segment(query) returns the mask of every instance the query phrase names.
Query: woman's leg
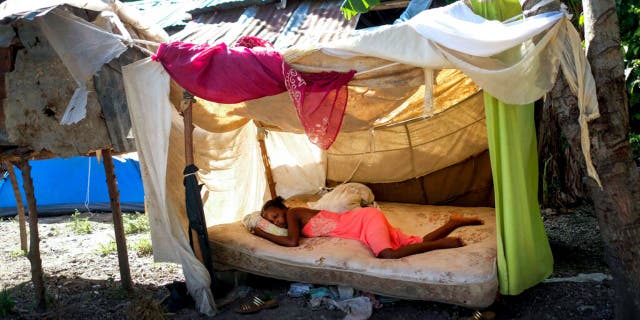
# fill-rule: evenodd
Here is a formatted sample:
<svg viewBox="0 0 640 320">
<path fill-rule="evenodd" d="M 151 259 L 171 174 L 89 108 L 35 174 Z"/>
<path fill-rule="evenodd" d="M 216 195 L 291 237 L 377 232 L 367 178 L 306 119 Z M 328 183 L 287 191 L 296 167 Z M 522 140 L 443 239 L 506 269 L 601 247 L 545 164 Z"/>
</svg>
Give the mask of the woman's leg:
<svg viewBox="0 0 640 320">
<path fill-rule="evenodd" d="M 412 255 L 434 250 L 451 248 L 455 248 L 463 246 L 461 239 L 454 237 L 446 237 L 438 240 L 419 243 L 407 245 L 394 250 L 395 249 L 388 248 L 380 251 L 377 257 L 383 259 L 396 259 Z"/>
<path fill-rule="evenodd" d="M 444 225 L 433 231 L 424 236 L 423 239 L 426 242 L 432 241 L 444 238 L 448 235 L 453 231 L 459 227 L 471 225 L 479 225 L 483 224 L 483 221 L 476 217 L 465 217 L 461 215 L 457 214 L 453 214 L 450 218 Z"/>
</svg>

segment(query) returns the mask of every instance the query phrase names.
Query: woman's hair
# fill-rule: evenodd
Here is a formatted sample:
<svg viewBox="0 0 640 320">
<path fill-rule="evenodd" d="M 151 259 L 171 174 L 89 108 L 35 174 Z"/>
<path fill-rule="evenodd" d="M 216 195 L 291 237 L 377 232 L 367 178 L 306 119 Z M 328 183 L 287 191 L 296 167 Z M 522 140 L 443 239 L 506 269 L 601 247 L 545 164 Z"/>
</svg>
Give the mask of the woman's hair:
<svg viewBox="0 0 640 320">
<path fill-rule="evenodd" d="M 277 196 L 277 197 L 271 200 L 268 200 L 263 206 L 260 214 L 264 214 L 265 211 L 271 207 L 274 207 L 286 210 L 287 206 L 284 204 L 284 200 L 281 196 Z"/>
</svg>

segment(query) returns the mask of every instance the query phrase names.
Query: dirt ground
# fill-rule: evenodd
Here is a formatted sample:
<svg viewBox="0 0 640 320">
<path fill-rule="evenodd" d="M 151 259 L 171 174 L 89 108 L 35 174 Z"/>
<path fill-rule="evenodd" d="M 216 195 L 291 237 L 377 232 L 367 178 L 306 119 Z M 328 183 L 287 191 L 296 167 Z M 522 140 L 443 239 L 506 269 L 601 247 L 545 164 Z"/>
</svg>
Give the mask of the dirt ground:
<svg viewBox="0 0 640 320">
<path fill-rule="evenodd" d="M 0 291 L 5 289 L 14 305 L 7 319 L 144 319 L 156 319 L 164 317 L 171 319 L 207 319 L 191 307 L 172 313 L 157 314 L 151 313 L 159 302 L 169 294 L 166 285 L 176 281 L 184 281 L 181 269 L 177 264 L 154 263 L 151 256 L 134 247 L 143 239 L 149 239 L 149 232 L 127 235 L 130 267 L 135 287 L 134 294 L 126 294 L 120 287 L 120 278 L 116 253 L 109 250 L 113 235 L 110 213 L 83 213 L 88 218 L 92 233 L 80 234 L 74 231 L 71 216 L 40 218 L 41 255 L 45 276 L 48 310 L 43 312 L 36 312 L 30 278 L 30 266 L 27 258 L 20 254 L 18 224 L 16 219 L 0 221 L 0 243 L 4 244 L 0 252 Z M 610 280 L 592 280 L 584 282 L 570 282 L 571 278 L 581 274 L 610 274 L 603 259 L 602 245 L 596 218 L 586 210 L 567 214 L 558 214 L 551 210 L 543 210 L 543 216 L 554 255 L 555 269 L 551 279 L 536 286 L 517 296 L 502 296 L 488 310 L 496 313 L 496 319 L 613 319 L 613 288 Z M 342 319 L 346 315 L 343 311 L 311 306 L 308 299 L 287 297 L 289 282 L 241 274 L 236 292 L 273 296 L 279 301 L 279 307 L 250 315 L 237 315 L 233 310 L 248 298 L 239 298 L 221 307 L 215 319 Z M 374 310 L 371 319 L 468 319 L 475 310 L 432 302 L 380 299 L 386 303 Z"/>
</svg>

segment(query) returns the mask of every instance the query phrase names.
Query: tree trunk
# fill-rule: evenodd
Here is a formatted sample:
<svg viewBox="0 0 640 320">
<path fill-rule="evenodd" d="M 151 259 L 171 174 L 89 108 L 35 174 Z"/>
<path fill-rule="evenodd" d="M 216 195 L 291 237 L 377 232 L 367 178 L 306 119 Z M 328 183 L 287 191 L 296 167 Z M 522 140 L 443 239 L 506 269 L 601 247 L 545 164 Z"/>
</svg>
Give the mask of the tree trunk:
<svg viewBox="0 0 640 320">
<path fill-rule="evenodd" d="M 559 209 L 571 208 L 590 201 L 589 200 L 581 178 L 587 174 L 581 162 L 585 158 L 580 154 L 574 154 L 574 149 L 568 147 L 567 130 L 579 137 L 579 128 L 577 124 L 577 102 L 562 74 L 559 74 L 558 79 L 552 90 L 548 95 L 541 107 L 538 125 L 538 147 L 540 180 L 541 206 Z M 568 120 L 562 118 L 567 116 L 564 111 L 573 111 L 576 115 Z M 569 130 L 562 126 L 570 122 L 575 125 Z"/>
<path fill-rule="evenodd" d="M 126 291 L 132 291 L 133 287 L 128 258 L 128 252 L 126 244 L 126 239 L 124 231 L 119 193 L 112 157 L 110 148 L 102 150 L 105 174 L 109 193 L 112 212 L 114 231 L 118 257 L 119 267 L 121 278 L 121 286 Z"/>
<path fill-rule="evenodd" d="M 614 0 L 583 0 L 585 39 L 587 54 L 596 81 L 598 101 L 601 117 L 590 124 L 593 160 L 602 181 L 602 190 L 589 178 L 587 185 L 594 204 L 605 246 L 605 254 L 613 276 L 617 296 L 615 313 L 617 319 L 636 319 L 640 312 L 640 174 L 632 158 L 629 140 L 629 118 L 618 22 Z"/>
<path fill-rule="evenodd" d="M 32 281 L 34 285 L 35 298 L 37 305 L 37 309 L 41 311 L 46 309 L 45 291 L 44 284 L 42 265 L 39 246 L 38 217 L 34 192 L 33 182 L 31 176 L 31 169 L 30 164 L 25 160 L 19 161 L 19 167 L 22 171 L 23 183 L 28 206 L 29 214 L 30 244 L 30 249 L 27 255 L 31 265 Z"/>
<path fill-rule="evenodd" d="M 564 77 L 560 71 L 555 85 L 542 104 L 536 107 L 536 112 L 540 181 L 540 203 L 542 207 L 549 207 L 562 210 L 591 202 L 581 178 L 587 174 L 583 164 L 584 158 L 580 151 L 569 147 L 566 135 L 580 134 L 579 127 L 576 120 L 578 113 L 576 97 L 571 91 Z M 554 1 L 543 6 L 537 10 L 526 15 L 530 16 L 551 11 L 556 11 L 560 9 L 560 1 Z M 528 10 L 541 1 L 537 0 L 528 0 L 523 3 L 523 10 Z M 566 124 L 571 124 L 570 130 L 567 130 Z"/>
<path fill-rule="evenodd" d="M 19 226 L 21 249 L 22 251 L 27 252 L 28 248 L 25 217 L 24 207 L 22 199 L 22 196 L 20 192 L 18 183 L 12 163 L 6 162 L 5 164 L 7 169 L 12 186 L 16 202 L 16 206 L 18 213 Z"/>
</svg>

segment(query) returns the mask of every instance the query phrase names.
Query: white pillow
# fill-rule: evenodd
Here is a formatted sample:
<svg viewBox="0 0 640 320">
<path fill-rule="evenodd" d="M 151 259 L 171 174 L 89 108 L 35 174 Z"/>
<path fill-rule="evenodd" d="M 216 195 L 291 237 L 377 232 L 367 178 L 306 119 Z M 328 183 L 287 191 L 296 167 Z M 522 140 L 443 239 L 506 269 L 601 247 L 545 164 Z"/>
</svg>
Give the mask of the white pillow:
<svg viewBox="0 0 640 320">
<path fill-rule="evenodd" d="M 373 205 L 374 196 L 370 188 L 363 184 L 359 183 L 345 183 L 336 187 L 330 192 L 321 197 L 322 198 L 315 202 L 309 202 L 308 204 L 311 209 L 331 211 L 340 213 L 346 211 L 355 209 L 361 207 Z"/>
</svg>

